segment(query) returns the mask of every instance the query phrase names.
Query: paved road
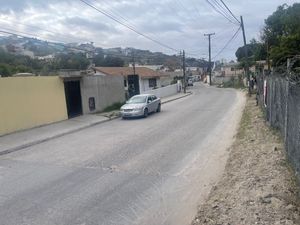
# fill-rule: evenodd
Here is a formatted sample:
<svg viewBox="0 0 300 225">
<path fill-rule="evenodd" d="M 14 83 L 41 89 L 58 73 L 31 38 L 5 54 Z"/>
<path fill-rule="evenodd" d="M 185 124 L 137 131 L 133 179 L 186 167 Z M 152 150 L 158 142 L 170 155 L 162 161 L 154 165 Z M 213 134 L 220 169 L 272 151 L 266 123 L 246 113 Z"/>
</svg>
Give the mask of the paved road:
<svg viewBox="0 0 300 225">
<path fill-rule="evenodd" d="M 241 110 L 242 102 L 237 91 L 205 87 L 201 85 L 192 87 L 194 94 L 188 97 L 163 105 L 161 113 L 153 114 L 146 119 L 124 120 L 119 119 L 96 126 L 40 144 L 0 157 L 0 225 L 7 225 L 126 225 L 143 224 L 147 225 L 174 224 L 189 224 L 196 212 L 196 205 L 203 200 L 223 169 L 228 152 L 225 148 L 229 145 L 237 123 L 235 118 Z"/>
</svg>

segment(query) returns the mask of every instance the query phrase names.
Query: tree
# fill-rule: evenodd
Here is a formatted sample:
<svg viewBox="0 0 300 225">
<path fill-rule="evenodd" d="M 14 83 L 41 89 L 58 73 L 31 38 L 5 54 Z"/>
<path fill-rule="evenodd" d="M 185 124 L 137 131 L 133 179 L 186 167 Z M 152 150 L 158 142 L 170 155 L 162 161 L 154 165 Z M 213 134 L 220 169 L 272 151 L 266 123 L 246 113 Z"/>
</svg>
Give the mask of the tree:
<svg viewBox="0 0 300 225">
<path fill-rule="evenodd" d="M 178 58 L 173 57 L 175 58 L 170 58 L 165 61 L 164 66 L 166 67 L 171 71 L 175 71 L 175 69 L 180 68 L 180 64 L 179 60 L 176 59 Z"/>
<path fill-rule="evenodd" d="M 248 55 L 250 63 L 251 62 L 255 62 L 261 60 L 265 60 L 267 57 L 266 45 L 263 43 L 261 43 L 254 39 L 253 38 L 250 42 L 250 44 L 247 44 L 246 47 L 248 51 Z M 235 53 L 238 61 L 240 62 L 245 61 L 245 46 L 241 47 L 239 47 Z"/>
<path fill-rule="evenodd" d="M 99 54 L 95 56 L 94 61 L 94 62 L 96 66 L 109 67 L 123 67 L 125 63 L 124 60 L 118 57 L 108 56 L 104 57 L 104 55 Z"/>
<path fill-rule="evenodd" d="M 4 77 L 7 77 L 11 75 L 11 72 L 9 66 L 5 64 L 0 64 L 0 75 Z"/>
<path fill-rule="evenodd" d="M 286 59 L 294 55 L 299 55 L 300 53 L 300 3 L 296 3 L 291 6 L 286 5 L 286 4 L 279 6 L 275 12 L 265 20 L 265 26 L 263 30 L 262 39 L 267 46 L 268 44 L 270 51 L 270 58 L 275 66 L 284 63 Z"/>
<path fill-rule="evenodd" d="M 79 70 L 83 70 L 87 69 L 88 65 L 89 65 L 89 61 L 83 53 L 72 53 L 68 54 L 62 54 L 58 55 L 55 63 L 55 67 L 61 69 L 70 69 Z"/>
</svg>

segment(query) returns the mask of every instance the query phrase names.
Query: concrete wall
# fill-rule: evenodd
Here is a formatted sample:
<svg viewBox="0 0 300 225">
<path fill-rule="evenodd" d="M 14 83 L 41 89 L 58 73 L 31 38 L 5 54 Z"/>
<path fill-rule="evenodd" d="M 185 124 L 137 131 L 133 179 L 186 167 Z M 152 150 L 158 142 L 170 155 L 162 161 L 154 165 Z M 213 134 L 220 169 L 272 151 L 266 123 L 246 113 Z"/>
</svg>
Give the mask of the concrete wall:
<svg viewBox="0 0 300 225">
<path fill-rule="evenodd" d="M 171 85 L 171 84 L 173 80 L 174 79 L 169 76 L 164 76 L 160 78 L 162 88 L 163 87 L 170 85 Z"/>
<path fill-rule="evenodd" d="M 225 76 L 227 77 L 222 76 L 224 77 L 218 77 L 212 76 L 212 80 L 213 84 L 222 84 L 230 81 L 235 77 Z"/>
<path fill-rule="evenodd" d="M 140 92 L 143 93 L 146 91 L 152 90 L 153 88 L 154 87 L 149 87 L 149 79 L 145 79 L 147 78 L 143 79 L 140 79 L 139 83 L 140 85 Z M 156 78 L 156 82 L 157 86 L 155 87 L 161 87 L 161 83 L 160 78 Z"/>
<path fill-rule="evenodd" d="M 121 102 L 125 101 L 124 78 L 123 76 L 97 76 L 91 75 L 93 76 L 86 76 L 82 78 L 81 83 L 81 89 L 82 101 L 83 113 L 86 114 L 98 112 L 103 111 L 107 107 L 115 103 Z M 89 100 L 92 96 L 95 100 L 95 110 L 90 110 L 89 104 Z"/>
<path fill-rule="evenodd" d="M 178 93 L 177 88 L 178 87 L 177 84 L 173 84 L 175 85 L 171 85 L 164 87 L 152 90 L 149 90 L 145 92 L 142 93 L 147 94 L 145 93 L 149 94 L 153 94 L 160 98 L 170 96 L 175 94 Z"/>
<path fill-rule="evenodd" d="M 12 77 L 8 78 L 0 78 L 0 136 L 6 134 L 21 130 L 55 122 L 67 119 L 67 113 L 63 81 L 58 77 Z"/>
</svg>

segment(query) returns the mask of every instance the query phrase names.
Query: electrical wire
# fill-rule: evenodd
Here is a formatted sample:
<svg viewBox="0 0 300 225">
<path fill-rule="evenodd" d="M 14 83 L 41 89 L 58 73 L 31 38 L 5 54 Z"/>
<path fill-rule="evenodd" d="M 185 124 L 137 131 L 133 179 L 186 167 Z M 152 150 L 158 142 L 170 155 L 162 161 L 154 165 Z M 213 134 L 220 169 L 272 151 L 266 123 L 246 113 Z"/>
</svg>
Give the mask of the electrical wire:
<svg viewBox="0 0 300 225">
<path fill-rule="evenodd" d="M 240 30 L 241 30 L 241 26 L 240 26 L 233 36 L 232 36 L 222 49 L 211 59 L 214 59 L 220 55 L 228 46 L 237 36 Z"/>
<path fill-rule="evenodd" d="M 187 13 L 187 15 L 190 15 L 190 10 L 187 8 L 185 6 L 180 0 L 175 0 L 174 3 L 176 3 L 178 5 L 180 9 L 184 9 Z M 189 17 L 196 23 L 200 22 L 198 21 L 193 17 L 193 16 Z"/>
<path fill-rule="evenodd" d="M 230 22 L 233 24 L 238 25 L 240 24 L 238 24 L 232 20 L 232 19 L 227 16 L 216 7 L 213 3 L 208 0 L 205 1 L 214 9 L 214 10 L 225 18 Z"/>
<path fill-rule="evenodd" d="M 135 29 L 123 22 L 119 20 L 113 16 L 91 4 L 88 2 L 84 0 L 78 0 L 102 14 L 118 23 L 134 32 L 155 43 L 163 47 L 176 52 L 179 52 L 179 50 L 174 48 L 159 41 L 147 35 L 146 35 L 139 31 Z"/>
<path fill-rule="evenodd" d="M 33 28 L 39 30 L 47 32 L 55 35 L 55 36 L 59 35 L 59 36 L 67 39 L 74 38 L 74 37 L 69 36 L 52 31 L 48 29 L 41 28 L 37 26 L 29 25 L 22 23 L 18 21 L 7 20 L 7 19 L 5 20 L 0 18 L 0 20 L 7 22 L 8 21 L 16 25 L 21 25 L 29 28 Z M 87 40 L 75 38 L 83 42 L 87 42 Z M 23 32 L 21 33 L 27 34 L 31 36 L 36 36 L 34 35 Z M 8 30 L 10 28 L 4 28 Z M 19 31 L 18 31 L 19 33 L 21 32 Z"/>
<path fill-rule="evenodd" d="M 194 0 L 190 0 L 192 1 L 192 5 L 195 10 L 197 15 L 199 15 L 199 18 L 201 18 L 201 14 L 199 8 L 198 9 L 197 5 Z"/>
<path fill-rule="evenodd" d="M 135 25 L 131 22 L 130 23 L 129 19 L 122 15 L 121 14 L 119 11 L 111 9 L 109 10 L 106 9 L 106 10 L 101 9 L 103 10 L 101 11 L 107 12 L 105 13 L 109 14 L 114 17 L 118 17 L 124 21 L 130 26 L 135 29 L 137 29 Z M 102 0 L 101 3 L 105 2 L 105 4 L 110 6 L 110 3 L 106 2 L 108 1 Z M 94 0 L 93 1 L 97 3 L 100 1 Z"/>
<path fill-rule="evenodd" d="M 241 23 L 232 12 L 229 8 L 224 2 L 223 0 L 220 0 L 222 3 L 233 17 L 233 19 L 234 17 L 236 21 L 240 24 Z"/>
<path fill-rule="evenodd" d="M 223 12 L 227 17 L 233 19 L 234 22 L 234 17 L 232 17 L 232 16 L 228 11 L 225 7 L 224 9 L 224 5 L 223 5 L 217 0 L 211 0 L 213 1 L 215 6 L 218 8 L 219 8 L 219 10 Z"/>
<path fill-rule="evenodd" d="M 27 38 L 32 38 L 36 39 L 35 35 L 29 35 L 35 37 L 28 37 L 18 33 L 24 33 L 24 32 L 17 31 L 10 29 L 11 31 L 10 31 L 0 30 L 0 33 L 12 35 L 16 35 L 20 37 Z M 76 50 L 81 52 L 85 52 L 87 51 L 79 47 L 73 46 L 75 47 L 68 46 L 64 43 L 59 43 L 51 42 L 52 45 L 63 47 L 66 49 L 72 50 Z M 153 55 L 151 56 L 143 54 L 137 53 L 139 54 L 135 55 L 136 60 L 150 60 L 157 59 L 158 56 Z M 112 53 L 102 52 L 102 55 L 105 56 L 109 56 L 121 58 L 127 58 L 132 59 L 132 55 L 127 55 Z M 177 57 L 179 56 L 173 55 L 168 55 L 168 57 Z M 38 39 L 41 41 L 47 42 L 49 41 Z M 28 35 L 28 33 L 26 33 L 24 34 Z M 14 32 L 10 32 L 13 31 L 16 31 Z M 154 52 L 153 54 L 155 54 Z"/>
</svg>

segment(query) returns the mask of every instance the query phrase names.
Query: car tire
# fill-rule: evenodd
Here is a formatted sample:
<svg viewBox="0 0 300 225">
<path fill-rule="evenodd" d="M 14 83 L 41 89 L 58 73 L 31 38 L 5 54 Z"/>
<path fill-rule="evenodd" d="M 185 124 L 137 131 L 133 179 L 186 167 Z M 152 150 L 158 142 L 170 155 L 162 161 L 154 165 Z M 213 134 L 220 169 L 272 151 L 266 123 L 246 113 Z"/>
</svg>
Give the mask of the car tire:
<svg viewBox="0 0 300 225">
<path fill-rule="evenodd" d="M 144 111 L 144 118 L 147 118 L 148 117 L 148 113 L 149 113 L 147 108 L 145 108 Z"/>
<path fill-rule="evenodd" d="M 161 104 L 159 104 L 157 108 L 156 112 L 161 112 Z"/>
</svg>

